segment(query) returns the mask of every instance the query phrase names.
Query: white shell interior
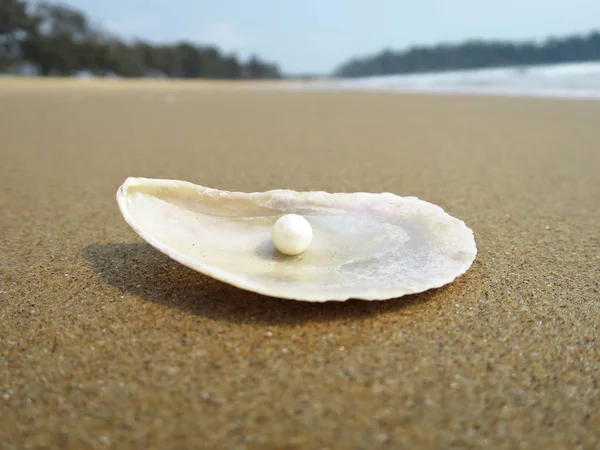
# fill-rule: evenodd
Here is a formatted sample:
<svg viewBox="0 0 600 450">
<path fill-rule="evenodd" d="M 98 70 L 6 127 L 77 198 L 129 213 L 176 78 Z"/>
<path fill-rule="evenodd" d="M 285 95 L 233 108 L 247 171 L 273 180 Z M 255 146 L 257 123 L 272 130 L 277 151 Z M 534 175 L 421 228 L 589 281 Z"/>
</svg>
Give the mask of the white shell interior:
<svg viewBox="0 0 600 450">
<path fill-rule="evenodd" d="M 135 178 L 128 178 L 117 192 L 117 201 L 127 223 L 147 242 L 180 263 L 205 274 L 244 289 L 270 296 L 309 301 L 346 300 L 350 298 L 369 300 L 382 300 L 419 292 L 449 283 L 468 269 L 476 257 L 476 247 L 472 231 L 461 221 L 444 212 L 440 207 L 413 197 L 400 197 L 395 194 L 303 192 L 276 190 L 259 193 L 228 192 L 195 185 L 184 181 Z M 292 213 L 303 215 L 313 227 L 313 239 L 309 249 L 298 256 L 285 256 L 275 249 L 271 239 L 272 226 L 280 216 Z"/>
</svg>

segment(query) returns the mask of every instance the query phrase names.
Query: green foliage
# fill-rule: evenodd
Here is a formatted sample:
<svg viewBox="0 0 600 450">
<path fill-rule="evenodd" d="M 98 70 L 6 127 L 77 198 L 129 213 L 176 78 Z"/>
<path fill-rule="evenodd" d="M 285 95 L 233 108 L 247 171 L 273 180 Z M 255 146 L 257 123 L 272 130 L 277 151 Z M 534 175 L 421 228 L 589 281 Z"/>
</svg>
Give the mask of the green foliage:
<svg viewBox="0 0 600 450">
<path fill-rule="evenodd" d="M 21 55 L 21 51 L 20 47 L 21 43 L 35 27 L 35 24 L 28 14 L 25 1 L 20 0 L 0 0 L 0 70 L 5 69 L 18 62 Z"/>
<path fill-rule="evenodd" d="M 28 9 L 25 0 L 0 0 L 0 70 L 6 70 L 22 61 L 35 64 L 43 75 L 57 75 L 66 76 L 85 71 L 98 75 L 112 74 L 127 77 L 162 76 L 180 78 L 218 78 L 229 79 L 252 78 L 280 78 L 280 73 L 276 66 L 263 62 L 254 56 L 246 65 L 231 55 L 222 55 L 216 48 L 199 46 L 186 41 L 168 45 L 155 45 L 141 41 L 128 43 L 91 26 L 87 17 L 81 12 L 63 4 L 57 3 L 40 2 Z"/>
<path fill-rule="evenodd" d="M 415 47 L 403 52 L 394 52 L 386 50 L 377 55 L 351 60 L 341 65 L 335 72 L 336 76 L 350 77 L 454 70 L 544 64 L 600 60 L 600 33 L 596 32 L 582 37 L 577 36 L 560 39 L 550 39 L 541 44 L 500 42 L 469 41 L 459 45 L 450 45 L 444 44 L 433 47 Z"/>
</svg>

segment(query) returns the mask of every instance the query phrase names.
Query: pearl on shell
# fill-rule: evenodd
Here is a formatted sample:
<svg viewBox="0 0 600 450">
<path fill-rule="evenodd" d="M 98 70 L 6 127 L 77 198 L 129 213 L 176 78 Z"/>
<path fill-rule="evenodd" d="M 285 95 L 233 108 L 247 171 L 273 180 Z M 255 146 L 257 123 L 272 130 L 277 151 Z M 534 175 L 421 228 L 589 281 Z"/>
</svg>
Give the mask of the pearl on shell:
<svg viewBox="0 0 600 450">
<path fill-rule="evenodd" d="M 272 240 L 278 251 L 286 255 L 293 256 L 298 255 L 307 250 L 311 243 L 313 234 L 311 224 L 303 217 L 296 214 L 288 214 L 279 218 L 275 223 L 272 230 Z"/>
</svg>

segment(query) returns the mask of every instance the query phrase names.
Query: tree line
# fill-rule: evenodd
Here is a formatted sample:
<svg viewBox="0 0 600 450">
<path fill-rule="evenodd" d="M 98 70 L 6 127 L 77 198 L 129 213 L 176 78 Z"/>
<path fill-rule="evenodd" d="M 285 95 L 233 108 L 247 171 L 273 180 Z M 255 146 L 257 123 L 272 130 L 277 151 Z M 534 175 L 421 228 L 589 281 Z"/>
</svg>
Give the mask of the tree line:
<svg viewBox="0 0 600 450">
<path fill-rule="evenodd" d="M 276 64 L 265 62 L 254 56 L 244 63 L 234 55 L 225 55 L 214 46 L 202 46 L 189 42 L 181 42 L 159 45 L 143 41 L 127 42 L 116 36 L 94 27 L 84 13 L 61 3 L 38 2 L 33 5 L 24 0 L 0 0 L 0 72 L 17 72 L 25 64 L 34 67 L 41 75 L 68 76 L 84 72 L 99 76 L 198 78 L 245 79 L 277 78 L 281 76 Z"/>
<path fill-rule="evenodd" d="M 552 38 L 538 44 L 532 42 L 516 43 L 497 41 L 487 41 L 474 40 L 455 45 L 445 44 L 429 47 L 414 47 L 404 51 L 397 52 L 385 50 L 375 55 L 353 59 L 340 65 L 335 71 L 336 76 L 351 77 L 411 73 L 513 66 L 520 66 L 600 60 L 600 32 L 595 32 L 582 36 L 572 36 L 560 39 Z"/>
</svg>

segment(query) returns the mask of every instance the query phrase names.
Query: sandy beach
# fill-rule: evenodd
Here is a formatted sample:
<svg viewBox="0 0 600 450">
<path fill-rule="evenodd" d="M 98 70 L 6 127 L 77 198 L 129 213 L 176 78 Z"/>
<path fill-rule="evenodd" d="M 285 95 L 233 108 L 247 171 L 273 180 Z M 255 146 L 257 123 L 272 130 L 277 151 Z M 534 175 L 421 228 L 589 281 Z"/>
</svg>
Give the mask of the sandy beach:
<svg viewBox="0 0 600 450">
<path fill-rule="evenodd" d="M 297 449 L 380 448 L 565 448 L 597 449 L 600 444 L 600 101 L 340 92 L 306 92 L 247 88 L 242 84 L 97 81 L 25 81 L 0 79 L 0 372 L 0 449 L 162 448 Z M 439 205 L 474 230 L 479 254 L 471 269 L 449 286 L 417 295 L 386 301 L 313 304 L 270 298 L 236 289 L 185 268 L 145 244 L 122 219 L 115 200 L 116 189 L 129 176 L 181 179 L 220 189 L 250 191 L 273 189 L 385 192 L 415 196 Z"/>
</svg>

